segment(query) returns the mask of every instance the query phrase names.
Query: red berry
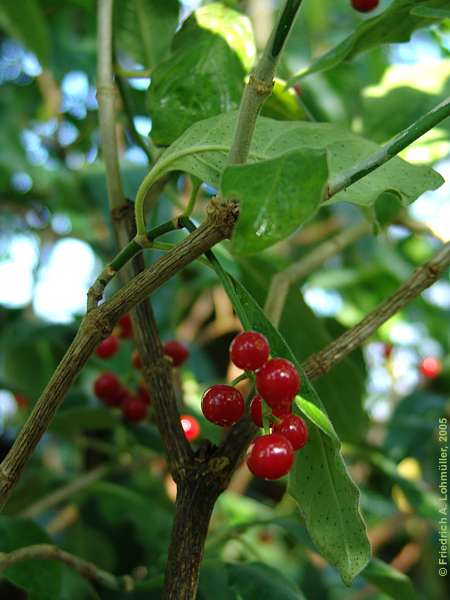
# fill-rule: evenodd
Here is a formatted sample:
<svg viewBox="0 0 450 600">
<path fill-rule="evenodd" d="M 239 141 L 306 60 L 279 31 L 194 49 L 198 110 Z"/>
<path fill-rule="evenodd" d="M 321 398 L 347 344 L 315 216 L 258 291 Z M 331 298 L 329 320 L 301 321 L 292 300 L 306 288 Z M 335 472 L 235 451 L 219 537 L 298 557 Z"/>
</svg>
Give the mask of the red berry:
<svg viewBox="0 0 450 600">
<path fill-rule="evenodd" d="M 370 12 L 376 8 L 379 4 L 379 0 L 351 0 L 351 3 L 354 9 L 358 11 L 363 13 Z"/>
<path fill-rule="evenodd" d="M 115 374 L 111 372 L 106 372 L 99 375 L 95 380 L 93 386 L 93 390 L 96 396 L 101 399 L 113 396 L 121 389 L 121 385 L 119 380 Z"/>
<path fill-rule="evenodd" d="M 138 389 L 136 393 L 136 397 L 145 404 L 148 405 L 152 404 L 151 403 L 151 398 L 148 390 L 145 386 L 141 384 Z"/>
<path fill-rule="evenodd" d="M 142 368 L 142 362 L 139 354 L 137 350 L 135 349 L 132 354 L 132 364 L 134 368 L 138 369 L 138 370 Z"/>
<path fill-rule="evenodd" d="M 258 392 L 273 409 L 281 404 L 293 399 L 300 389 L 300 377 L 294 365 L 288 360 L 281 358 L 273 358 L 266 363 L 257 373 L 256 378 L 256 387 Z"/>
<path fill-rule="evenodd" d="M 163 348 L 164 354 L 169 357 L 172 361 L 174 367 L 178 367 L 186 361 L 189 356 L 189 352 L 185 345 L 180 342 L 176 340 L 171 340 L 164 343 Z"/>
<path fill-rule="evenodd" d="M 186 437 L 188 441 L 193 441 L 199 436 L 200 432 L 200 425 L 197 419 L 190 415 L 182 415 L 180 418 L 181 424 L 184 431 Z"/>
<path fill-rule="evenodd" d="M 294 450 L 297 450 L 303 447 L 306 443 L 308 439 L 308 430 L 305 422 L 302 418 L 292 414 L 283 416 L 281 422 L 273 426 L 273 432 L 285 436 L 291 443 Z"/>
<path fill-rule="evenodd" d="M 250 407 L 250 415 L 254 423 L 259 427 L 263 427 L 262 408 L 262 401 L 261 396 L 257 395 L 251 400 Z M 277 417 L 280 417 L 289 414 L 291 411 L 291 407 L 292 403 L 289 399 L 287 402 L 279 405 L 272 409 L 272 414 Z"/>
<path fill-rule="evenodd" d="M 202 398 L 202 410 L 205 417 L 210 421 L 220 426 L 228 426 L 234 423 L 240 419 L 244 411 L 244 400 L 242 394 L 235 388 L 228 385 L 219 384 L 213 386 L 206 390 Z"/>
<path fill-rule="evenodd" d="M 302 87 L 301 88 L 300 84 L 295 84 L 293 87 L 294 90 L 298 97 L 302 96 L 303 92 Z"/>
<path fill-rule="evenodd" d="M 115 392 L 101 398 L 100 399 L 106 406 L 113 407 L 117 407 L 122 405 L 129 395 L 126 389 L 120 386 Z"/>
<path fill-rule="evenodd" d="M 139 422 L 145 419 L 147 415 L 148 409 L 147 405 L 138 398 L 129 394 L 122 404 L 122 410 L 124 417 L 128 420 L 132 422 Z"/>
<path fill-rule="evenodd" d="M 288 473 L 293 464 L 294 456 L 294 450 L 289 440 L 282 435 L 273 432 L 272 434 L 261 436 L 254 439 L 248 450 L 247 457 L 247 465 L 250 470 L 255 476 L 268 479 L 277 479 Z"/>
<path fill-rule="evenodd" d="M 105 359 L 109 358 L 116 354 L 119 348 L 119 341 L 117 337 L 112 335 L 104 339 L 97 347 L 95 351 L 98 357 Z"/>
<path fill-rule="evenodd" d="M 15 393 L 14 395 L 16 403 L 18 409 L 24 409 L 28 407 L 29 403 L 29 401 L 27 397 L 19 393 Z"/>
<path fill-rule="evenodd" d="M 119 319 L 117 324 L 119 337 L 123 339 L 127 339 L 131 338 L 133 333 L 132 328 L 131 316 L 127 313 Z"/>
<path fill-rule="evenodd" d="M 420 363 L 420 370 L 423 376 L 430 379 L 434 379 L 441 373 L 442 369 L 442 362 L 438 358 L 434 357 L 427 357 Z"/>
<path fill-rule="evenodd" d="M 269 345 L 267 339 L 260 333 L 253 331 L 247 331 L 239 334 L 235 337 L 230 346 L 230 357 L 232 362 L 238 367 L 244 370 L 255 371 L 264 365 L 264 363 L 268 360 L 270 351 Z"/>
</svg>

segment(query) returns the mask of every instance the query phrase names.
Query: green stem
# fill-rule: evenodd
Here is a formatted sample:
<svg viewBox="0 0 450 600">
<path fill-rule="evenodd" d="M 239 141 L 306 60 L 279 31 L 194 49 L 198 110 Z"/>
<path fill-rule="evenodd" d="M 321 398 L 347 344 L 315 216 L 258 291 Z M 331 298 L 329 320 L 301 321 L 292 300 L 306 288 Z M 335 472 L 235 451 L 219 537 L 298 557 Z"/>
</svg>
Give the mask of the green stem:
<svg viewBox="0 0 450 600">
<path fill-rule="evenodd" d="M 233 143 L 228 158 L 229 164 L 244 164 L 247 159 L 253 134 L 258 116 L 263 104 L 272 91 L 273 81 L 278 60 L 291 29 L 302 2 L 302 0 L 287 0 L 283 9 L 279 14 L 278 19 L 262 55 L 251 75 L 242 97 Z"/>
<path fill-rule="evenodd" d="M 191 154 L 210 152 L 224 152 L 228 151 L 228 145 L 212 144 L 210 145 L 202 145 L 184 148 L 178 151 L 173 151 L 166 157 L 162 156 L 142 181 L 136 195 L 135 206 L 136 228 L 138 237 L 146 235 L 145 230 L 144 205 L 147 194 L 151 187 L 163 173 L 167 171 L 171 164 L 175 162 L 179 159 Z"/>
<path fill-rule="evenodd" d="M 353 184 L 396 156 L 400 152 L 438 124 L 450 115 L 450 97 L 449 97 L 433 109 L 421 117 L 406 129 L 398 134 L 368 158 L 364 159 L 343 173 L 336 176 L 329 181 L 327 199 Z"/>
<path fill-rule="evenodd" d="M 109 266 L 112 271 L 116 273 L 132 258 L 140 252 L 143 248 L 143 246 L 132 239 L 116 256 L 111 262 Z M 179 229 L 176 220 L 170 220 L 146 232 L 145 235 L 146 240 L 151 244 L 159 237 L 174 230 Z"/>
<path fill-rule="evenodd" d="M 183 216 L 188 217 L 192 214 L 195 204 L 198 193 L 202 184 L 202 181 L 196 177 L 191 176 L 192 187 L 190 196 L 188 204 L 183 212 Z"/>
<path fill-rule="evenodd" d="M 114 68 L 115 73 L 119 76 L 125 78 L 136 79 L 143 78 L 145 79 L 151 77 L 152 69 L 145 69 L 136 71 L 124 69 L 120 66 L 116 64 Z"/>
</svg>

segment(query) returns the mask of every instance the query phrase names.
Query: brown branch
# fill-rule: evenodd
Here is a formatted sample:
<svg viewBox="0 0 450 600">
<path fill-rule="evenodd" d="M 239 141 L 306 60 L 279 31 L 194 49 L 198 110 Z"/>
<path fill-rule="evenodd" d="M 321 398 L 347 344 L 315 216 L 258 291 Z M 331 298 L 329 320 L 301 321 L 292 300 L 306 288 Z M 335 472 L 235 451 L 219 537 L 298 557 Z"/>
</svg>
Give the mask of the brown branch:
<svg viewBox="0 0 450 600">
<path fill-rule="evenodd" d="M 114 591 L 131 592 L 135 589 L 135 580 L 131 575 L 116 576 L 101 569 L 92 563 L 50 544 L 37 544 L 18 549 L 8 553 L 0 553 L 0 572 L 17 563 L 26 560 L 55 560 L 64 563 L 83 577 Z"/>
<path fill-rule="evenodd" d="M 212 210 L 202 225 L 149 267 L 137 275 L 108 301 L 88 313 L 83 320 L 76 336 L 36 404 L 10 450 L 0 466 L 0 507 L 3 506 L 42 436 L 48 428 L 65 395 L 95 348 L 101 340 L 110 334 L 115 324 L 120 317 L 146 298 L 173 276 L 216 244 L 230 236 L 237 214 L 234 203 L 221 204 L 217 203 L 212 206 Z"/>
<path fill-rule="evenodd" d="M 358 347 L 386 321 L 414 299 L 423 291 L 434 283 L 450 263 L 450 241 L 428 262 L 418 268 L 414 272 L 398 289 L 394 294 L 385 300 L 375 309 L 368 314 L 362 321 L 335 340 L 322 350 L 309 358 L 303 365 L 305 372 L 310 379 L 314 379 L 326 373 L 336 364 Z"/>
<path fill-rule="evenodd" d="M 299 261 L 291 265 L 286 269 L 274 275 L 271 282 L 264 309 L 267 316 L 275 326 L 278 326 L 290 287 L 296 282 L 304 278 L 337 253 L 364 235 L 370 232 L 371 228 L 370 223 L 363 221 L 341 232 L 331 239 L 324 242 L 318 246 Z"/>
</svg>

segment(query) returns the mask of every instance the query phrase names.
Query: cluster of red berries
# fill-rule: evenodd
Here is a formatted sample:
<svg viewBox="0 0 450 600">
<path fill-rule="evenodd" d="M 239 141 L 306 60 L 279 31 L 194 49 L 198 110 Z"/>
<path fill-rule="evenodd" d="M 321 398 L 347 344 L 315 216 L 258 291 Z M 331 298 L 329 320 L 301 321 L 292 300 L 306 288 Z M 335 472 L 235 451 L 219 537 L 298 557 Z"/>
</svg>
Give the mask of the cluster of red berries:
<svg viewBox="0 0 450 600">
<path fill-rule="evenodd" d="M 352 7 L 356 10 L 363 13 L 371 12 L 373 10 L 379 5 L 379 0 L 351 0 Z"/>
<path fill-rule="evenodd" d="M 148 391 L 143 383 L 139 384 L 137 390 L 133 393 L 122 384 L 114 372 L 108 371 L 100 374 L 94 381 L 93 389 L 97 398 L 109 407 L 120 407 L 125 418 L 132 422 L 140 422 L 146 418 L 151 401 Z M 130 316 L 126 314 L 118 322 L 113 334 L 104 339 L 96 348 L 96 353 L 99 358 L 108 359 L 115 355 L 119 349 L 121 339 L 131 339 L 133 335 Z M 184 345 L 176 340 L 171 340 L 163 344 L 164 353 L 171 361 L 173 366 L 177 367 L 184 363 L 189 356 L 189 351 Z M 186 415 L 180 419 L 187 438 L 192 441 L 199 435 L 200 429 L 199 425 L 194 417 Z M 137 369 L 141 369 L 142 365 L 138 352 L 134 350 L 132 356 L 132 364 Z"/>
<path fill-rule="evenodd" d="M 260 333 L 253 331 L 247 331 L 236 336 L 230 347 L 230 358 L 234 365 L 245 371 L 255 373 L 255 381 L 258 394 L 252 400 L 250 406 L 250 416 L 258 427 L 263 427 L 263 400 L 267 405 L 270 413 L 268 417 L 272 432 L 256 438 L 250 446 L 247 457 L 247 465 L 255 476 L 271 479 L 276 479 L 286 474 L 292 466 L 294 458 L 294 451 L 303 447 L 307 441 L 308 435 L 306 424 L 300 417 L 292 414 L 292 401 L 300 389 L 301 383 L 299 375 L 294 365 L 288 360 L 281 358 L 269 358 L 270 348 L 267 339 Z M 220 384 L 208 388 L 202 397 L 202 412 L 208 420 L 220 426 L 230 426 L 241 418 L 244 412 L 244 399 L 239 390 L 232 386 Z"/>
</svg>

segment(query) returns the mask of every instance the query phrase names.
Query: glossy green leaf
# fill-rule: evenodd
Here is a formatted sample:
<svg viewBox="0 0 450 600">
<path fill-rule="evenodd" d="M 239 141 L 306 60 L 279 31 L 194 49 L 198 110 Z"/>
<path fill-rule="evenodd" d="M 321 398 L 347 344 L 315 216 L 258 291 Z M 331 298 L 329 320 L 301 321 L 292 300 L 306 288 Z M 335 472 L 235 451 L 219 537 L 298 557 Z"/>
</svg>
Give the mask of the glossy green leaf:
<svg viewBox="0 0 450 600">
<path fill-rule="evenodd" d="M 50 37 L 46 22 L 39 4 L 36 0 L 22 0 L 18 3 L 17 0 L 3 0 L 0 6 L 0 26 L 4 28 L 11 36 L 20 40 L 28 49 L 34 53 L 42 66 L 44 67 L 48 65 L 50 52 Z"/>
<path fill-rule="evenodd" d="M 331 177 L 341 173 L 380 148 L 377 144 L 358 136 L 339 126 L 327 123 L 294 122 L 280 121 L 259 117 L 250 150 L 249 165 L 258 161 L 269 160 L 294 150 L 327 151 L 329 173 Z M 221 176 L 225 168 L 228 151 L 233 138 L 236 120 L 236 113 L 227 113 L 197 123 L 188 129 L 161 157 L 156 167 L 159 176 L 168 171 L 182 170 L 203 180 L 219 188 Z M 396 156 L 391 160 L 342 192 L 332 197 L 329 203 L 344 201 L 351 202 L 361 206 L 371 206 L 383 192 L 389 191 L 397 196 L 403 205 L 409 204 L 425 191 L 439 187 L 443 182 L 443 178 L 429 167 L 412 165 Z"/>
<path fill-rule="evenodd" d="M 368 418 L 363 406 L 365 391 L 364 368 L 357 364 L 354 358 L 358 356 L 357 352 L 350 357 L 345 358 L 328 373 L 317 380 L 314 385 L 324 405 L 339 438 L 345 441 L 360 442 L 368 426 Z M 344 331 L 332 321 L 333 328 L 329 333 L 330 321 L 325 325 L 324 320 L 318 318 L 305 302 L 298 286 L 292 286 L 287 297 L 279 326 L 279 330 L 300 363 L 311 355 L 324 347 Z M 265 301 L 271 278 L 277 270 L 266 255 L 239 259 L 239 264 L 246 287 L 262 306 Z"/>
<path fill-rule="evenodd" d="M 258 252 L 287 237 L 314 215 L 319 207 L 328 177 L 327 157 L 323 150 L 300 149 L 291 151 L 276 158 L 248 165 L 231 166 L 225 169 L 222 177 L 221 188 L 223 196 L 238 199 L 240 204 L 240 212 L 238 221 L 233 233 L 232 242 L 233 251 L 237 254 L 246 254 Z"/>
<path fill-rule="evenodd" d="M 338 569 L 344 583 L 349 584 L 366 565 L 370 557 L 370 547 L 364 522 L 359 507 L 359 491 L 347 471 L 335 439 L 327 436 L 308 420 L 309 440 L 301 452 L 297 452 L 294 466 L 289 475 L 288 491 L 298 504 L 302 518 L 313 542 L 327 561 Z M 285 357 L 294 362 L 302 377 L 302 395 L 324 410 L 318 397 L 286 343 L 279 333 L 266 318 L 261 308 L 240 283 L 235 280 L 234 285 L 247 319 L 257 331 L 261 332 L 268 338 L 273 355 Z"/>
<path fill-rule="evenodd" d="M 315 404 L 300 396 L 296 396 L 295 402 L 301 413 L 305 416 L 328 436 L 335 439 L 337 443 L 339 443 L 339 439 L 333 426 L 327 414 L 323 411 Z"/>
<path fill-rule="evenodd" d="M 61 585 L 61 565 L 55 561 L 30 559 L 18 563 L 7 568 L 1 575 L 19 587 L 27 591 L 29 600 L 54 600 L 59 597 Z M 0 516 L 0 552 L 10 552 L 19 548 L 35 544 L 47 544 L 52 542 L 47 534 L 37 525 L 32 520 Z"/>
<path fill-rule="evenodd" d="M 116 18 L 115 23 L 117 30 L 118 46 L 121 50 L 125 50 L 138 63 L 148 69 L 153 68 L 167 55 L 178 23 L 179 15 L 179 0 L 128 0 L 124 2 L 115 2 Z"/>
<path fill-rule="evenodd" d="M 235 109 L 239 104 L 244 84 L 245 76 L 253 61 L 255 54 L 252 30 L 248 18 L 220 3 L 213 3 L 198 9 L 189 17 L 175 37 L 172 52 L 169 58 L 155 69 L 148 95 L 148 107 L 152 120 L 152 138 L 155 143 L 163 145 L 169 144 L 179 137 L 189 126 L 202 119 Z"/>
<path fill-rule="evenodd" d="M 237 598 L 242 598 L 246 600 L 305 600 L 304 596 L 294 582 L 289 580 L 278 571 L 264 564 L 254 563 L 248 563 L 246 564 L 238 564 L 228 565 L 227 569 L 229 582 L 230 587 L 238 593 Z"/>
<path fill-rule="evenodd" d="M 427 9 L 425 15 L 419 11 L 419 15 L 415 12 L 417 0 L 394 0 L 384 12 L 370 19 L 362 21 L 358 28 L 338 45 L 315 61 L 308 67 L 296 74 L 288 81 L 288 85 L 292 86 L 307 75 L 332 68 L 345 61 L 350 61 L 361 53 L 384 44 L 408 42 L 413 32 L 419 28 L 426 27 L 433 22 L 437 22 L 446 16 L 446 10 L 442 16 L 440 9 L 435 17 L 431 16 L 430 10 L 448 7 L 448 0 L 429 0 L 421 3 L 422 10 Z"/>
<path fill-rule="evenodd" d="M 388 564 L 378 559 L 372 559 L 364 570 L 361 575 L 370 583 L 376 586 L 382 592 L 394 600 L 415 600 L 418 598 L 411 581 L 409 577 L 403 573 L 392 567 Z"/>
</svg>

